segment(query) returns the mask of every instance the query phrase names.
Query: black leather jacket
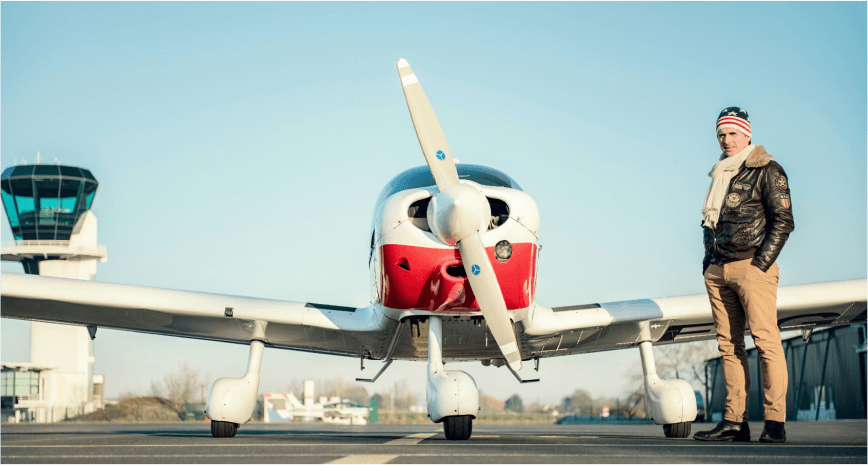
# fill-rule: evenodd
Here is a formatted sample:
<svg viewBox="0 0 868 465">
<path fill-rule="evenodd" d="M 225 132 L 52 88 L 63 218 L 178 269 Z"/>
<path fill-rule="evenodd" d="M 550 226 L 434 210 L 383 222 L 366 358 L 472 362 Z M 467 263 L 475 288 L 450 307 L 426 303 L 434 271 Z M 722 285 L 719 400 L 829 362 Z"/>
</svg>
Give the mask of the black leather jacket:
<svg viewBox="0 0 868 465">
<path fill-rule="evenodd" d="M 717 225 L 715 229 L 703 226 L 705 251 L 703 263 L 703 274 L 710 264 L 722 265 L 733 261 L 751 258 L 751 264 L 766 272 L 776 260 L 794 226 L 788 180 L 782 167 L 767 154 L 762 146 L 757 146 L 732 180 L 725 198 Z"/>
</svg>

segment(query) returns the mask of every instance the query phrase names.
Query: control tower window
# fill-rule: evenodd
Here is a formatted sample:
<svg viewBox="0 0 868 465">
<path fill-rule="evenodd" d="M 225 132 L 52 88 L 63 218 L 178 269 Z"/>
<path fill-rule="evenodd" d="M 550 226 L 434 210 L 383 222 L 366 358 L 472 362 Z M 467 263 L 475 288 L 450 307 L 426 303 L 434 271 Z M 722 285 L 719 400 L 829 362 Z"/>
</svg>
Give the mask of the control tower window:
<svg viewBox="0 0 868 465">
<path fill-rule="evenodd" d="M 97 181 L 89 171 L 74 167 L 54 165 L 23 165 L 9 168 L 3 172 L 0 178 L 0 186 L 4 207 L 16 240 L 68 240 L 76 223 L 84 212 L 90 208 L 98 185 Z"/>
</svg>

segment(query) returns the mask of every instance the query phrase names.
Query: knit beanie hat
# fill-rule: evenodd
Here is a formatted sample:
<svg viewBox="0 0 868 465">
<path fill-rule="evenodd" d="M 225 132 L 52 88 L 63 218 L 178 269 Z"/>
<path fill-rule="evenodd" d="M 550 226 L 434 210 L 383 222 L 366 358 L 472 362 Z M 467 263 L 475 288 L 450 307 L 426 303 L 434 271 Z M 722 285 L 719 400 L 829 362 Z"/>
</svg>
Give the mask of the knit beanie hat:
<svg viewBox="0 0 868 465">
<path fill-rule="evenodd" d="M 751 131 L 750 122 L 748 114 L 744 109 L 737 107 L 728 107 L 721 111 L 716 124 L 716 131 L 719 135 L 721 129 L 726 128 L 733 128 L 743 133 L 749 138 L 751 138 Z"/>
</svg>

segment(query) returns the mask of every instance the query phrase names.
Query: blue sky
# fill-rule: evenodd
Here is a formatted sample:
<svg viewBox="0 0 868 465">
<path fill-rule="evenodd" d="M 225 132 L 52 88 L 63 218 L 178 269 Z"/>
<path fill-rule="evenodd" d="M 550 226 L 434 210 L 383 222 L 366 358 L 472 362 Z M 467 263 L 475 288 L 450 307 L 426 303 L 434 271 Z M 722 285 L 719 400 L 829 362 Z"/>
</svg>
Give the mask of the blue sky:
<svg viewBox="0 0 868 465">
<path fill-rule="evenodd" d="M 538 300 L 548 306 L 702 293 L 700 213 L 710 170 L 719 153 L 713 127 L 719 110 L 736 104 L 750 112 L 754 137 L 785 169 L 790 179 L 796 228 L 779 259 L 782 285 L 866 277 L 866 3 L 684 3 L 162 3 L 3 3 L 1 55 L 2 168 L 34 158 L 92 169 L 101 184 L 93 207 L 110 260 L 99 266 L 99 281 L 358 306 L 368 302 L 367 252 L 373 203 L 382 186 L 399 171 L 424 163 L 400 87 L 395 61 L 408 59 L 434 107 L 456 159 L 496 167 L 513 176 L 538 203 L 542 221 Z M 241 346 L 101 330 L 96 341 L 96 373 L 106 374 L 108 397 L 129 391 L 146 392 L 151 383 L 186 362 L 213 378 L 243 374 L 248 350 Z M 506 370 L 456 363 L 474 376 L 481 389 L 503 399 L 517 392 L 528 401 L 556 402 L 579 387 L 599 396 L 631 390 L 630 376 L 639 369 L 637 350 L 542 360 L 540 384 L 518 385 Z M 281 391 L 294 379 L 358 376 L 358 360 L 271 349 L 265 352 L 261 390 Z M 28 360 L 28 324 L 4 319 L 1 324 L 3 361 Z M 368 391 L 374 393 L 406 377 L 424 400 L 425 363 L 398 362 Z M 4 214 L 1 240 L 13 240 Z M 20 264 L 3 263 L 2 270 L 21 272 Z"/>
</svg>

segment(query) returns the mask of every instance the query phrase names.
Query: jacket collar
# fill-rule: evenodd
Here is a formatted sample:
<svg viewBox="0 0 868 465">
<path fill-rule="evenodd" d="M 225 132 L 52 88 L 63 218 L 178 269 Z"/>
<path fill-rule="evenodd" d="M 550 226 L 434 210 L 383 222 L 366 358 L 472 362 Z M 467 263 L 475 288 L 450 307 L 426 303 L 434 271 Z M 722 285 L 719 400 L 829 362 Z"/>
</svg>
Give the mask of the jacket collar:
<svg viewBox="0 0 868 465">
<path fill-rule="evenodd" d="M 767 153 L 762 145 L 758 145 L 751 153 L 748 157 L 745 162 L 745 166 L 748 168 L 757 168 L 765 166 L 774 158 L 771 155 Z"/>
</svg>

